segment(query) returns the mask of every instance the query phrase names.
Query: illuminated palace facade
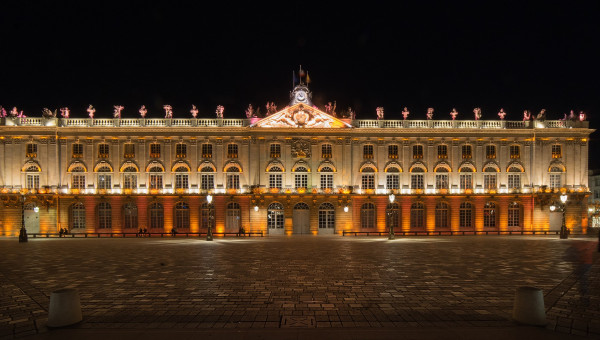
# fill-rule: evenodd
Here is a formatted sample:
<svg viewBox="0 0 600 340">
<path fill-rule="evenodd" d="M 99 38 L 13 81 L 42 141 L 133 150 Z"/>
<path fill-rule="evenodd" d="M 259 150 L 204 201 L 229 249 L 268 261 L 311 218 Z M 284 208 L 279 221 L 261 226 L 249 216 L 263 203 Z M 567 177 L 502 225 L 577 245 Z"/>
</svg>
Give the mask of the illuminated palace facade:
<svg viewBox="0 0 600 340">
<path fill-rule="evenodd" d="M 330 110 L 323 111 L 310 103 L 311 94 L 306 86 L 300 85 L 292 90 L 290 106 L 259 119 L 191 119 L 7 117 L 0 123 L 0 230 L 3 235 L 17 236 L 23 220 L 28 233 L 55 233 L 62 227 L 72 232 L 135 232 L 141 228 L 154 232 L 206 232 L 210 224 L 214 232 L 262 231 L 266 234 L 340 234 L 344 231 L 387 231 L 391 225 L 396 231 L 519 231 L 560 229 L 562 213 L 549 211 L 561 193 L 567 193 L 566 224 L 573 232 L 587 232 L 588 139 L 591 132 L 586 121 L 422 120 L 363 120 L 339 117 Z"/>
</svg>

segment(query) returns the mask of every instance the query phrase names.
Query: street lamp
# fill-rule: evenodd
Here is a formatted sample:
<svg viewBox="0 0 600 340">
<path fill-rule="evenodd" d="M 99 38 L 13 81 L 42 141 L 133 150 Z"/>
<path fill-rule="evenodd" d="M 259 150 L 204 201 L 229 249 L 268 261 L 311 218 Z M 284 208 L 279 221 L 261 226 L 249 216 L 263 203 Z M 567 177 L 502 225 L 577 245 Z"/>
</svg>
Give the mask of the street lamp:
<svg viewBox="0 0 600 340">
<path fill-rule="evenodd" d="M 569 230 L 566 227 L 565 220 L 566 204 L 568 197 L 566 194 L 562 194 L 560 197 L 561 204 L 558 206 L 554 204 L 550 206 L 550 210 L 553 211 L 558 210 L 556 209 L 561 209 L 562 215 L 562 223 L 560 231 L 560 239 L 568 239 Z"/>
<path fill-rule="evenodd" d="M 19 242 L 27 242 L 28 240 L 27 232 L 25 226 L 25 221 L 24 208 L 25 198 L 24 194 L 21 194 L 21 218 L 21 226 L 19 236 Z"/>
<path fill-rule="evenodd" d="M 395 238 L 394 232 L 395 208 L 394 210 L 391 204 L 394 203 L 395 199 L 395 195 L 392 193 L 388 196 L 390 203 L 390 208 L 389 215 L 390 213 L 389 222 L 389 232 L 388 239 L 390 240 L 394 240 Z"/>
<path fill-rule="evenodd" d="M 206 198 L 208 205 L 208 225 L 206 241 L 213 241 L 212 229 L 213 215 L 212 201 L 213 199 L 212 195 L 208 194 Z"/>
</svg>

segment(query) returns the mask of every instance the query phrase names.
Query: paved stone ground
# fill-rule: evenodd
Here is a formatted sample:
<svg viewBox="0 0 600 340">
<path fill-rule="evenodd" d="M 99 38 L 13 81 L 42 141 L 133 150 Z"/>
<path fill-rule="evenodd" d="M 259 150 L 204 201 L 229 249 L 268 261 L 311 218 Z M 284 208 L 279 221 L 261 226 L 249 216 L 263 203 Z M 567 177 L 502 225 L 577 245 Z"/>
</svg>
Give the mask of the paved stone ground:
<svg viewBox="0 0 600 340">
<path fill-rule="evenodd" d="M 294 236 L 289 237 L 241 238 L 216 239 L 213 243 L 191 238 L 69 239 L 30 239 L 29 243 L 19 244 L 15 238 L 0 239 L 0 338 L 10 338 L 49 332 L 45 326 L 51 291 L 62 288 L 77 288 L 80 294 L 84 319 L 76 329 L 183 329 L 320 327 L 327 328 L 360 328 L 515 327 L 510 319 L 515 289 L 521 285 L 543 288 L 550 330 L 600 338 L 600 262 L 596 239 L 583 237 L 560 240 L 555 236 L 525 236 L 408 237 L 389 241 L 383 238 Z"/>
</svg>

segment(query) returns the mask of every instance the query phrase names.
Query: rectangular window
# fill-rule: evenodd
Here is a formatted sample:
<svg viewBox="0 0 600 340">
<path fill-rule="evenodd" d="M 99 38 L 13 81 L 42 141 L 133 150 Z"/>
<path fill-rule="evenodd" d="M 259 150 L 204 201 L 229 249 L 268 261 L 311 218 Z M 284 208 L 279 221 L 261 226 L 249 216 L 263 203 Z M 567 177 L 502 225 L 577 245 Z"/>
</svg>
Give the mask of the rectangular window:
<svg viewBox="0 0 600 340">
<path fill-rule="evenodd" d="M 466 190 L 467 189 L 472 189 L 473 187 L 472 178 L 472 174 L 461 174 L 460 177 L 460 189 Z"/>
<path fill-rule="evenodd" d="M 281 145 L 279 144 L 271 144 L 270 147 L 270 157 L 273 158 L 280 158 L 281 156 Z"/>
<path fill-rule="evenodd" d="M 177 145 L 176 143 L 176 157 L 179 158 L 186 158 L 187 156 L 187 145 L 182 143 L 178 143 Z"/>
<path fill-rule="evenodd" d="M 125 143 L 124 146 L 124 158 L 130 158 L 128 159 L 135 158 L 135 145 L 132 143 Z"/>
<path fill-rule="evenodd" d="M 110 189 L 112 188 L 111 183 L 112 175 L 104 174 L 99 174 L 98 177 L 97 189 Z"/>
<path fill-rule="evenodd" d="M 204 190 L 214 189 L 214 175 L 212 174 L 201 174 L 201 184 L 200 188 Z"/>
<path fill-rule="evenodd" d="M 282 187 L 282 175 L 280 174 L 269 174 L 269 187 L 272 188 L 276 188 L 281 189 Z"/>
<path fill-rule="evenodd" d="M 227 157 L 230 158 L 238 158 L 238 145 L 236 144 L 228 144 L 227 149 Z"/>
<path fill-rule="evenodd" d="M 188 175 L 186 174 L 176 174 L 175 177 L 175 189 L 188 189 L 189 187 Z"/>
<path fill-rule="evenodd" d="M 83 156 L 83 144 L 79 143 L 76 143 L 72 145 L 72 157 L 75 158 L 82 158 Z"/>
<path fill-rule="evenodd" d="M 594 192 L 594 199 L 600 199 L 600 191 L 596 190 Z"/>
<path fill-rule="evenodd" d="M 497 189 L 497 185 L 496 180 L 497 177 L 496 174 L 484 174 L 484 188 L 488 190 L 493 190 Z"/>
<path fill-rule="evenodd" d="M 322 147 L 322 158 L 324 159 L 328 159 L 332 158 L 332 145 L 330 144 L 323 144 Z"/>
<path fill-rule="evenodd" d="M 39 175 L 27 175 L 26 181 L 27 189 L 39 189 Z"/>
<path fill-rule="evenodd" d="M 308 175 L 306 174 L 295 174 L 295 187 L 298 188 L 307 188 Z"/>
<path fill-rule="evenodd" d="M 388 148 L 388 158 L 391 159 L 398 159 L 399 157 L 399 149 L 398 145 L 389 145 Z"/>
<path fill-rule="evenodd" d="M 399 175 L 395 174 L 388 174 L 386 178 L 386 188 L 389 189 L 399 189 Z"/>
<path fill-rule="evenodd" d="M 511 145 L 510 148 L 510 158 L 513 159 L 519 159 L 520 157 L 520 146 L 518 145 Z"/>
<path fill-rule="evenodd" d="M 449 184 L 448 175 L 446 174 L 436 174 L 436 189 L 447 189 L 449 188 Z"/>
<path fill-rule="evenodd" d="M 438 155 L 438 159 L 447 159 L 448 157 L 448 149 L 447 145 L 438 145 L 437 150 Z"/>
<path fill-rule="evenodd" d="M 26 147 L 26 157 L 29 158 L 36 158 L 37 156 L 37 144 L 32 143 L 28 143 Z"/>
<path fill-rule="evenodd" d="M 137 175 L 135 174 L 124 174 L 123 188 L 126 189 L 136 189 L 137 187 Z"/>
<path fill-rule="evenodd" d="M 370 174 L 368 175 L 362 175 L 362 189 L 375 189 L 375 176 Z"/>
<path fill-rule="evenodd" d="M 321 188 L 324 189 L 330 188 L 331 190 L 333 187 L 333 175 L 331 174 L 321 174 L 320 176 L 320 180 Z"/>
<path fill-rule="evenodd" d="M 521 175 L 517 174 L 509 174 L 508 177 L 508 188 L 511 189 L 516 189 L 521 188 L 521 183 L 520 181 Z"/>
<path fill-rule="evenodd" d="M 562 149 L 560 144 L 554 144 L 556 145 L 552 145 L 552 158 L 556 159 L 557 158 L 562 158 Z"/>
<path fill-rule="evenodd" d="M 553 188 L 560 188 L 561 186 L 561 174 L 550 174 L 550 187 Z"/>
<path fill-rule="evenodd" d="M 202 157 L 205 158 L 212 158 L 213 148 L 212 149 L 212 144 L 202 144 L 201 147 Z"/>
<path fill-rule="evenodd" d="M 163 187 L 163 175 L 159 174 L 150 174 L 150 189 L 162 189 Z"/>
<path fill-rule="evenodd" d="M 495 159 L 496 157 L 496 149 L 495 145 L 486 145 L 486 158 L 489 159 Z"/>
<path fill-rule="evenodd" d="M 364 145 L 363 148 L 363 158 L 366 159 L 373 159 L 374 155 L 374 149 L 373 145 Z"/>
<path fill-rule="evenodd" d="M 424 175 L 420 174 L 412 174 L 411 177 L 411 189 L 424 189 Z"/>
<path fill-rule="evenodd" d="M 594 179 L 595 185 L 596 186 L 600 186 L 600 178 L 596 178 Z"/>
<path fill-rule="evenodd" d="M 161 156 L 161 145 L 157 143 L 154 143 L 150 144 L 150 157 L 153 158 L 160 158 Z"/>
<path fill-rule="evenodd" d="M 72 178 L 71 188 L 76 189 L 85 189 L 85 175 L 73 175 Z"/>
<path fill-rule="evenodd" d="M 108 144 L 103 143 L 98 145 L 98 158 L 109 158 L 109 144 Z"/>
<path fill-rule="evenodd" d="M 229 189 L 240 189 L 240 185 L 239 176 L 238 174 L 227 174 L 226 181 L 226 188 Z"/>
<path fill-rule="evenodd" d="M 471 145 L 463 145 L 462 148 L 462 158 L 465 159 L 471 159 L 472 157 L 472 149 Z"/>
<path fill-rule="evenodd" d="M 422 159 L 423 157 L 423 146 L 421 145 L 414 145 L 413 148 L 413 159 Z"/>
</svg>

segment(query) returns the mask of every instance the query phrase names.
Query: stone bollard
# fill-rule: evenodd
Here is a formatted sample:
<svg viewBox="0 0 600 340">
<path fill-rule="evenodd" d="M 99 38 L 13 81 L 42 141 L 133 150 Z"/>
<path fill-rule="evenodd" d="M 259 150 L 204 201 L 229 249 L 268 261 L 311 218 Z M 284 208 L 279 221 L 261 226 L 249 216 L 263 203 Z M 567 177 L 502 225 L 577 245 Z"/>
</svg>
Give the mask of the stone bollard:
<svg viewBox="0 0 600 340">
<path fill-rule="evenodd" d="M 77 289 L 59 289 L 51 293 L 50 300 L 47 327 L 62 327 L 74 324 L 80 322 L 82 319 L 82 315 L 79 295 Z"/>
<path fill-rule="evenodd" d="M 513 319 L 522 324 L 541 326 L 547 325 L 545 312 L 544 299 L 542 290 L 538 288 L 525 286 L 517 288 L 513 308 Z"/>
</svg>

